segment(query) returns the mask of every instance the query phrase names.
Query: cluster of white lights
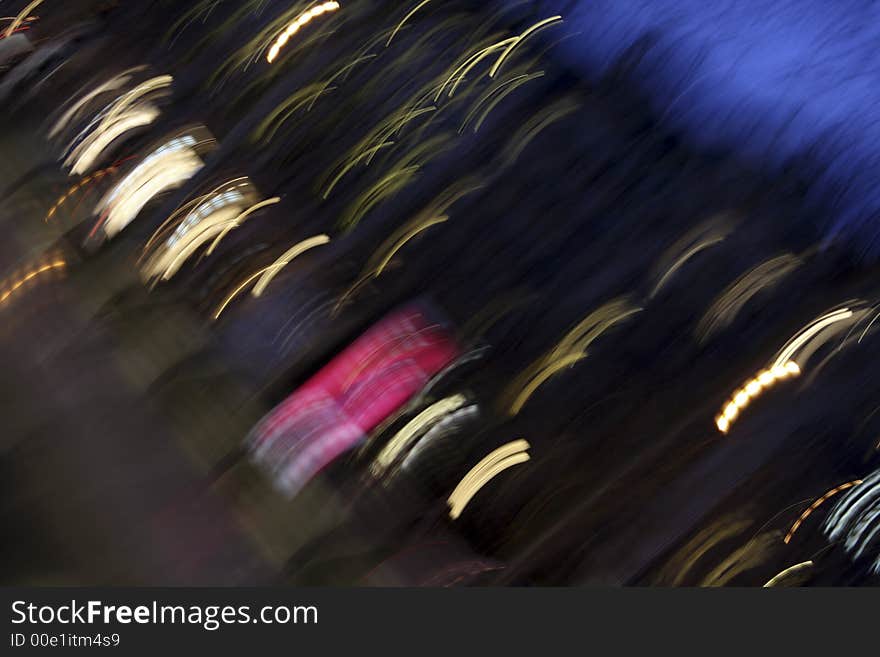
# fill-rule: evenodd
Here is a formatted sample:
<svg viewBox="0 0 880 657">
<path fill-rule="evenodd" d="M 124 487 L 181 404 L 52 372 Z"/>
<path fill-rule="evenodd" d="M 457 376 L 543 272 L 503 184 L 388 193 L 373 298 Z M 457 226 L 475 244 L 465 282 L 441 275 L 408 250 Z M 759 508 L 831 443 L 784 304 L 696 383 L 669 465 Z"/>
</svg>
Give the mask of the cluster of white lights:
<svg viewBox="0 0 880 657">
<path fill-rule="evenodd" d="M 199 205 L 196 210 L 190 213 L 175 230 L 166 243 L 167 248 L 173 248 L 176 243 L 194 226 L 198 224 L 203 220 L 221 209 L 232 204 L 240 205 L 244 203 L 245 199 L 241 192 L 234 190 L 229 190 L 211 198 L 206 202 Z"/>
<path fill-rule="evenodd" d="M 194 136 L 187 134 L 168 141 L 149 155 L 97 204 L 95 213 L 103 216 L 103 230 L 107 238 L 111 238 L 125 228 L 155 196 L 178 186 L 187 180 L 202 167 L 203 162 L 195 150 L 198 141 Z"/>
</svg>

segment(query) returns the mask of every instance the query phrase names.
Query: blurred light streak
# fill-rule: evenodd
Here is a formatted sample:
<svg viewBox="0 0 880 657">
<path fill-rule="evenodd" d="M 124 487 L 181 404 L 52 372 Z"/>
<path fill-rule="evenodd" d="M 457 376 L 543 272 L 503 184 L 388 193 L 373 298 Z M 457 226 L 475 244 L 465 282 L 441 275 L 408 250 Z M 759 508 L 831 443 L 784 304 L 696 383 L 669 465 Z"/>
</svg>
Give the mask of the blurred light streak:
<svg viewBox="0 0 880 657">
<path fill-rule="evenodd" d="M 724 406 L 721 413 L 716 417 L 716 425 L 719 431 L 726 434 L 735 420 L 751 401 L 778 382 L 800 374 L 800 367 L 793 361 L 789 361 L 783 364 L 775 365 L 770 369 L 763 370 L 732 394 L 729 400 Z"/>
<path fill-rule="evenodd" d="M 259 297 L 277 274 L 293 260 L 304 252 L 330 242 L 330 237 L 325 234 L 320 234 L 302 241 L 293 246 L 272 264 L 253 288 L 252 293 L 253 297 Z"/>
<path fill-rule="evenodd" d="M 398 239 L 391 246 L 386 254 L 380 261 L 373 273 L 374 278 L 379 276 L 384 270 L 395 254 L 409 241 L 422 232 L 433 226 L 446 222 L 450 218 L 447 216 L 440 216 L 424 221 L 409 229 Z"/>
<path fill-rule="evenodd" d="M 294 112 L 307 104 L 313 105 L 317 98 L 328 90 L 329 81 L 322 83 L 315 83 L 298 90 L 275 107 L 255 129 L 252 136 L 253 141 L 267 144 L 272 141 L 278 131 Z"/>
<path fill-rule="evenodd" d="M 335 303 L 335 299 L 331 298 L 323 303 L 314 302 L 318 305 L 307 310 L 309 310 L 303 318 L 294 325 L 292 329 L 289 329 L 289 322 L 285 327 L 287 334 L 284 338 L 280 346 L 281 355 L 285 356 L 297 345 L 296 338 L 308 327 L 314 325 L 319 316 L 329 316 L 332 312 Z M 317 299 L 321 299 L 324 295 L 318 295 Z M 297 318 L 296 314 L 291 321 Z"/>
<path fill-rule="evenodd" d="M 690 231 L 669 248 L 662 258 L 660 268 L 667 269 L 658 279 L 649 296 L 653 298 L 687 261 L 702 251 L 723 241 L 730 233 L 732 228 L 725 220 L 716 218 L 700 225 Z"/>
<path fill-rule="evenodd" d="M 450 88 L 447 97 L 452 98 L 460 85 L 466 80 L 468 75 L 481 61 L 501 48 L 511 43 L 515 39 L 509 38 L 498 42 L 488 47 L 481 50 L 473 56 L 469 62 L 456 70 L 452 75 L 455 79 Z"/>
<path fill-rule="evenodd" d="M 111 120 L 123 112 L 141 98 L 154 91 L 170 87 L 173 81 L 173 77 L 169 75 L 160 75 L 147 80 L 141 83 L 131 90 L 120 96 L 113 104 L 106 116 L 106 120 Z"/>
<path fill-rule="evenodd" d="M 734 516 L 725 517 L 713 524 L 703 529 L 673 556 L 668 564 L 664 566 L 660 574 L 658 585 L 681 586 L 695 565 L 707 554 L 723 542 L 735 537 L 752 524 L 750 520 L 742 517 Z"/>
<path fill-rule="evenodd" d="M 870 329 L 876 321 L 880 316 L 880 312 L 874 316 L 874 317 L 864 330 L 858 340 L 859 345 Z"/>
<path fill-rule="evenodd" d="M 862 483 L 862 480 L 858 479 L 842 484 L 830 490 L 817 499 L 798 517 L 783 540 L 787 544 L 789 543 L 794 534 L 807 518 L 821 505 L 830 498 L 839 493 Z"/>
<path fill-rule="evenodd" d="M 700 243 L 693 247 L 681 256 L 660 279 L 652 291 L 650 296 L 655 296 L 669 278 L 688 260 L 701 251 L 717 244 L 723 241 L 724 237 L 718 237 Z"/>
<path fill-rule="evenodd" d="M 504 162 L 508 166 L 514 164 L 533 139 L 544 130 L 556 122 L 580 109 L 580 104 L 569 98 L 564 98 L 550 106 L 538 112 L 530 119 L 514 134 L 505 150 Z"/>
<path fill-rule="evenodd" d="M 466 397 L 460 393 L 452 396 L 439 400 L 424 410 L 406 424 L 388 443 L 377 456 L 371 466 L 371 471 L 374 476 L 381 476 L 388 468 L 410 444 L 415 438 L 438 422 L 445 416 L 461 408 L 467 401 Z"/>
<path fill-rule="evenodd" d="M 215 311 L 212 318 L 216 321 L 228 306 L 248 285 L 262 276 L 271 270 L 271 266 L 261 268 L 261 269 L 245 278 L 239 285 L 234 288 L 232 292 L 227 295 Z"/>
<path fill-rule="evenodd" d="M 381 179 L 363 194 L 359 198 L 352 207 L 344 223 L 344 227 L 351 228 L 356 226 L 367 213 L 384 199 L 391 196 L 404 187 L 420 169 L 420 165 L 416 164 L 397 168 Z"/>
<path fill-rule="evenodd" d="M 465 75 L 471 70 L 481 61 L 493 53 L 516 40 L 514 36 L 494 43 L 478 50 L 474 53 L 466 58 L 463 63 L 453 70 L 452 72 L 440 86 L 434 98 L 435 103 L 439 100 L 447 86 L 454 84 L 448 93 L 449 98 L 453 96 L 455 90 L 464 78 Z"/>
<path fill-rule="evenodd" d="M 870 504 L 871 500 L 880 495 L 880 469 L 863 480 L 860 489 L 851 491 L 839 501 L 826 521 L 826 527 L 830 529 L 830 538 L 839 539 L 843 531 L 865 505 Z"/>
<path fill-rule="evenodd" d="M 700 586 L 716 587 L 723 586 L 744 572 L 760 565 L 770 556 L 778 539 L 778 532 L 773 531 L 762 534 L 732 553 L 720 564 L 707 575 L 702 582 Z"/>
<path fill-rule="evenodd" d="M 272 63 L 277 57 L 281 49 L 285 46 L 289 39 L 295 35 L 299 30 L 314 19 L 325 13 L 337 11 L 340 7 L 339 2 L 332 0 L 315 6 L 301 13 L 294 21 L 289 24 L 276 40 L 270 48 L 266 58 L 268 63 Z"/>
<path fill-rule="evenodd" d="M 398 120 L 389 126 L 386 133 L 389 136 L 393 136 L 399 133 L 405 125 L 414 119 L 426 114 L 432 113 L 437 110 L 437 107 L 433 105 L 418 109 L 414 106 Z"/>
<path fill-rule="evenodd" d="M 364 162 L 368 167 L 381 149 L 393 146 L 399 142 L 402 130 L 416 119 L 437 112 L 438 107 L 434 105 L 422 106 L 434 92 L 442 86 L 433 81 L 423 87 L 406 101 L 395 111 L 387 115 L 359 142 L 324 175 L 324 180 L 321 184 L 324 188 L 323 196 L 326 200 L 338 182 L 357 165 Z M 407 165 L 416 161 L 424 154 L 428 154 L 433 150 L 440 153 L 439 147 L 448 141 L 446 136 L 441 134 L 418 145 L 396 165 L 398 171 L 405 169 Z M 430 119 L 422 124 L 421 133 L 430 123 Z M 412 136 L 416 141 L 420 141 L 420 134 L 416 133 Z"/>
<path fill-rule="evenodd" d="M 208 241 L 214 240 L 204 255 L 210 255 L 225 235 L 237 227 L 249 216 L 260 209 L 280 202 L 280 197 L 276 197 L 248 205 L 253 202 L 254 193 L 249 182 L 238 182 L 218 188 L 186 215 L 164 244 L 158 247 L 144 268 L 144 273 L 150 278 L 160 276 L 165 281 L 174 276 L 186 260 Z"/>
<path fill-rule="evenodd" d="M 145 65 L 129 69 L 121 73 L 83 95 L 69 108 L 64 113 L 53 125 L 47 136 L 51 138 L 63 130 L 70 121 L 91 101 L 103 93 L 110 91 L 115 91 L 131 80 L 131 74 L 146 69 Z"/>
<path fill-rule="evenodd" d="M 64 163 L 71 167 L 71 174 L 82 175 L 91 169 L 106 148 L 117 139 L 131 130 L 149 125 L 160 115 L 159 110 L 151 105 L 136 109 L 117 117 L 112 121 L 100 125 L 77 146 L 73 150 Z"/>
<path fill-rule="evenodd" d="M 366 54 L 368 55 L 359 56 L 338 70 L 331 79 L 335 79 L 337 77 L 341 77 L 343 81 L 347 81 L 351 73 L 356 66 L 377 57 L 377 54 Z"/>
<path fill-rule="evenodd" d="M 472 468 L 459 483 L 450 495 L 447 501 L 450 508 L 449 514 L 451 519 L 457 519 L 477 492 L 496 476 L 508 468 L 528 461 L 530 457 L 527 451 L 530 447 L 527 441 L 520 439 L 506 444 L 491 452 Z"/>
<path fill-rule="evenodd" d="M 26 25 L 22 25 L 14 30 L 13 34 L 21 33 L 30 30 L 30 26 Z M 4 39 L 6 38 L 6 34 L 4 33 L 0 35 L 0 40 Z"/>
<path fill-rule="evenodd" d="M 62 205 L 74 194 L 82 188 L 92 182 L 99 180 L 107 175 L 115 173 L 118 169 L 118 166 L 114 165 L 98 171 L 84 178 L 74 185 L 54 203 L 48 212 L 44 220 L 47 224 L 52 219 Z"/>
<path fill-rule="evenodd" d="M 453 372 L 465 365 L 476 361 L 482 359 L 489 350 L 488 345 L 471 350 L 457 358 L 445 368 L 438 373 L 433 379 L 429 381 L 425 387 L 414 401 L 419 405 L 433 392 L 434 388 Z"/>
<path fill-rule="evenodd" d="M 221 86 L 230 80 L 236 68 L 247 71 L 249 67 L 263 57 L 272 42 L 284 35 L 285 28 L 302 13 L 301 7 L 310 4 L 305 0 L 298 0 L 278 17 L 261 30 L 243 46 L 235 51 L 212 72 L 207 81 L 207 86 L 212 87 L 217 85 Z M 296 46 L 290 51 L 291 55 L 304 50 L 330 37 L 334 33 L 331 31 L 316 30 L 301 36 Z M 267 80 L 275 79 L 279 70 L 270 69 L 260 74 L 260 78 Z"/>
<path fill-rule="evenodd" d="M 7 37 L 11 36 L 22 23 L 28 17 L 29 13 L 43 2 L 43 0 L 34 0 L 32 2 L 19 12 L 19 13 L 6 29 L 4 36 Z"/>
<path fill-rule="evenodd" d="M 405 16 L 392 32 L 387 41 L 385 45 L 386 49 L 388 47 L 393 39 L 407 21 L 416 13 L 423 7 L 428 4 L 431 0 L 424 0 L 420 3 Z"/>
<path fill-rule="evenodd" d="M 387 141 L 372 147 L 366 150 L 357 156 L 350 160 L 330 182 L 328 186 L 325 190 L 322 196 L 326 200 L 338 182 L 356 165 L 365 158 L 371 158 L 373 154 L 386 147 L 393 146 L 395 142 L 391 141 Z"/>
<path fill-rule="evenodd" d="M 71 168 L 71 173 L 81 175 L 87 172 L 110 144 L 130 130 L 151 124 L 160 114 L 159 109 L 147 99 L 137 102 L 149 93 L 169 88 L 173 79 L 171 75 L 161 75 L 147 80 L 128 92 L 119 96 L 100 112 L 92 121 L 73 141 L 68 148 L 70 152 L 64 163 Z"/>
<path fill-rule="evenodd" d="M 241 176 L 229 180 L 214 188 L 210 192 L 200 195 L 185 203 L 171 214 L 154 232 L 143 248 L 144 255 L 159 242 L 165 239 L 170 239 L 166 235 L 176 233 L 184 224 L 188 226 L 198 222 L 199 216 L 207 209 L 226 205 L 231 201 L 238 200 L 233 193 L 238 190 L 251 188 L 248 176 Z M 238 194 L 244 200 L 244 194 Z"/>
<path fill-rule="evenodd" d="M 152 152 L 103 197 L 96 207 L 96 212 L 102 216 L 91 232 L 92 237 L 101 227 L 108 238 L 112 238 L 127 226 L 156 195 L 179 186 L 194 175 L 203 165 L 203 161 L 195 149 L 200 143 L 204 143 L 191 134 L 183 134 L 166 142 Z"/>
<path fill-rule="evenodd" d="M 340 226 L 346 230 L 350 230 L 357 226 L 361 219 L 365 216 L 376 206 L 397 193 L 410 184 L 423 166 L 432 158 L 437 156 L 451 146 L 448 134 L 443 133 L 421 143 L 406 153 L 390 168 L 390 172 L 362 193 L 349 207 L 339 222 Z"/>
<path fill-rule="evenodd" d="M 441 419 L 433 426 L 413 445 L 408 454 L 404 457 L 399 466 L 400 470 L 408 470 L 421 455 L 431 448 L 438 440 L 442 440 L 448 436 L 459 431 L 464 424 L 477 419 L 481 413 L 477 404 L 471 404 L 450 413 Z"/>
<path fill-rule="evenodd" d="M 845 537 L 844 546 L 854 559 L 858 559 L 880 535 L 880 470 L 877 470 L 863 480 L 861 484 L 845 494 L 832 511 L 824 525 L 826 533 L 830 539 L 837 541 Z M 875 556 L 873 567 L 874 573 L 880 573 L 880 556 Z"/>
<path fill-rule="evenodd" d="M 426 114 L 434 112 L 437 108 L 432 106 L 416 109 L 418 102 L 407 111 L 401 109 L 387 117 L 381 122 L 330 171 L 326 176 L 331 179 L 323 194 L 324 199 L 328 198 L 331 191 L 345 175 L 359 163 L 366 159 L 366 165 L 370 165 L 374 157 L 381 149 L 395 145 L 396 142 L 390 139 L 412 120 Z M 405 165 L 414 160 L 421 154 L 433 148 L 438 142 L 438 138 L 434 138 L 416 148 L 398 164 L 397 170 L 390 174 L 390 178 L 417 170 L 419 167 L 406 167 Z M 441 135 L 439 141 L 444 141 Z"/>
<path fill-rule="evenodd" d="M 19 26 L 14 28 L 10 34 L 7 34 L 7 30 L 4 29 L 0 35 L 0 40 L 4 39 L 14 34 L 30 30 L 31 25 L 25 24 L 39 20 L 39 17 L 35 16 L 29 16 L 22 21 L 22 22 Z M 18 18 L 14 16 L 8 17 L 0 17 L 0 21 L 7 21 L 14 22 Z"/>
<path fill-rule="evenodd" d="M 510 413 L 514 415 L 518 414 L 522 408 L 535 391 L 550 378 L 560 371 L 575 364 L 586 357 L 586 353 L 575 353 L 564 357 L 543 367 L 525 386 L 512 403 L 510 409 Z"/>
<path fill-rule="evenodd" d="M 696 332 L 699 341 L 703 342 L 720 329 L 729 326 L 745 305 L 761 292 L 775 285 L 803 264 L 803 259 L 787 252 L 760 264 L 741 276 L 721 293 L 705 314 L 698 325 Z"/>
<path fill-rule="evenodd" d="M 206 251 L 206 255 L 210 255 L 214 251 L 221 240 L 228 232 L 236 227 L 249 216 L 261 209 L 281 202 L 281 197 L 273 197 L 259 202 L 244 210 L 230 221 L 225 223 L 224 228 Z"/>
<path fill-rule="evenodd" d="M 534 392 L 550 378 L 563 369 L 575 364 L 586 357 L 588 347 L 609 328 L 642 310 L 641 308 L 632 306 L 626 297 L 610 301 L 588 315 L 571 330 L 563 338 L 555 347 L 520 374 L 507 390 L 506 395 L 513 400 L 510 404 L 508 412 L 512 415 L 518 414 Z"/>
<path fill-rule="evenodd" d="M 500 56 L 489 72 L 489 76 L 494 78 L 506 59 L 510 56 L 514 49 L 530 36 L 551 25 L 562 22 L 562 16 L 557 15 L 538 22 L 527 29 L 518 36 L 513 39 L 513 41 L 505 51 Z"/>
<path fill-rule="evenodd" d="M 811 340 L 817 336 L 826 328 L 836 323 L 849 319 L 853 317 L 853 311 L 848 308 L 843 309 L 829 313 L 815 320 L 791 340 L 787 344 L 779 353 L 772 366 L 775 367 L 783 364 L 790 360 L 794 354 Z"/>
<path fill-rule="evenodd" d="M 810 358 L 812 354 L 830 338 L 830 334 L 837 333 L 845 329 L 848 324 L 842 324 L 850 320 L 857 320 L 864 316 L 867 311 L 861 309 L 857 314 L 848 308 L 844 308 L 826 314 L 812 321 L 792 338 L 785 345 L 777 354 L 774 361 L 765 369 L 732 394 L 714 421 L 719 431 L 726 434 L 743 409 L 756 397 L 769 387 L 781 380 L 800 375 L 802 366 L 795 358 L 803 364 Z"/>
<path fill-rule="evenodd" d="M 428 228 L 445 222 L 449 219 L 448 215 L 437 215 L 432 213 L 442 212 L 446 210 L 462 197 L 480 188 L 480 185 L 472 185 L 468 179 L 454 184 L 442 193 L 413 220 L 397 230 L 387 239 L 380 246 L 367 263 L 364 270 L 351 286 L 341 295 L 334 309 L 334 315 L 340 309 L 353 294 L 370 280 L 379 276 L 385 270 L 395 254 L 409 241 Z"/>
<path fill-rule="evenodd" d="M 543 70 L 532 74 L 525 74 L 519 75 L 498 85 L 476 103 L 459 130 L 460 134 L 464 132 L 466 126 L 474 115 L 480 108 L 483 103 L 494 95 L 495 97 L 488 104 L 476 122 L 473 131 L 474 133 L 478 132 L 490 113 L 508 96 L 519 88 L 530 81 L 544 77 L 545 73 Z"/>
<path fill-rule="evenodd" d="M 28 282 L 47 272 L 57 269 L 63 269 L 67 263 L 63 260 L 57 260 L 48 264 L 39 267 L 30 271 L 9 285 L 7 290 L 7 283 L 3 287 L 4 291 L 0 295 L 0 304 L 4 304 L 15 292 Z"/>
<path fill-rule="evenodd" d="M 783 580 L 790 576 L 804 571 L 813 567 L 814 563 L 810 560 L 794 565 L 780 572 L 763 585 L 763 587 L 773 587 L 779 584 Z"/>
</svg>

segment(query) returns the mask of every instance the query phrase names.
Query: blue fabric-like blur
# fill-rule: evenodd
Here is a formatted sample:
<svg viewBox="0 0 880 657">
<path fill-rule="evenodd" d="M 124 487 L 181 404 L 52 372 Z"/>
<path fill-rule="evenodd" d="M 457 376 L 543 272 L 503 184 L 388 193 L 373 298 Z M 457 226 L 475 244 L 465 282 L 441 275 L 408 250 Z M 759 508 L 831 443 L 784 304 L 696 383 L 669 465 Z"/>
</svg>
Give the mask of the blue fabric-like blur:
<svg viewBox="0 0 880 657">
<path fill-rule="evenodd" d="M 575 67 L 594 78 L 639 40 L 646 37 L 652 40 L 637 70 L 638 83 L 656 106 L 657 113 L 687 137 L 703 146 L 730 148 L 753 165 L 776 169 L 797 159 L 809 167 L 812 200 L 829 204 L 826 235 L 847 237 L 860 255 L 880 256 L 880 174 L 876 167 L 880 154 L 880 4 L 871 0 L 712 0 L 592 0 L 588 2 L 540 0 L 537 11 L 541 16 L 563 14 L 567 28 L 560 49 Z"/>
</svg>

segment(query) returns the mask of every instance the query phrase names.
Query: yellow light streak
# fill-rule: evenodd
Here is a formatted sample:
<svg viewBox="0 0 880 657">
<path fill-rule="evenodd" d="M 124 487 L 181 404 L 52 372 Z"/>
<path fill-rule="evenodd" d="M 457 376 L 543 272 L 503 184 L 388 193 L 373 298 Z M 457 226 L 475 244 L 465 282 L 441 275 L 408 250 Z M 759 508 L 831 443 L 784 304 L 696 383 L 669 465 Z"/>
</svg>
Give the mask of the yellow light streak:
<svg viewBox="0 0 880 657">
<path fill-rule="evenodd" d="M 814 501 L 798 518 L 794 523 L 783 540 L 787 544 L 789 543 L 794 534 L 807 518 L 821 505 L 830 498 L 839 493 L 862 483 L 862 480 L 858 479 L 840 485 L 830 490 Z"/>
<path fill-rule="evenodd" d="M 213 316 L 214 320 L 218 319 L 226 308 L 234 299 L 239 294 L 252 282 L 257 279 L 270 269 L 270 267 L 266 267 L 261 269 L 249 276 L 227 296 L 219 307 L 218 307 Z"/>
<path fill-rule="evenodd" d="M 827 327 L 837 322 L 851 318 L 854 314 L 850 309 L 845 308 L 840 310 L 832 312 L 819 318 L 806 329 L 800 333 L 787 344 L 779 354 L 773 364 L 773 368 L 788 361 L 797 350 Z"/>
<path fill-rule="evenodd" d="M 104 121 L 109 122 L 121 114 L 141 98 L 151 92 L 160 89 L 169 87 L 173 81 L 173 77 L 169 75 L 160 75 L 143 82 L 121 96 L 114 102 Z"/>
<path fill-rule="evenodd" d="M 463 63 L 453 70 L 453 71 L 439 88 L 434 98 L 435 103 L 439 100 L 447 86 L 452 83 L 453 79 L 457 79 L 449 93 L 450 98 L 453 94 L 455 89 L 463 78 L 466 72 L 468 72 L 482 60 L 503 47 L 515 41 L 516 37 L 511 37 L 497 42 L 483 48 L 465 59 Z"/>
<path fill-rule="evenodd" d="M 446 415 L 462 407 L 466 401 L 466 397 L 462 393 L 442 399 L 425 409 L 404 426 L 386 445 L 376 458 L 371 468 L 374 475 L 378 475 L 385 471 L 398 457 L 405 448 L 427 427 L 433 424 Z"/>
<path fill-rule="evenodd" d="M 65 162 L 71 167 L 71 174 L 81 175 L 87 172 L 96 162 L 106 148 L 113 142 L 128 131 L 151 124 L 159 115 L 159 110 L 152 106 L 148 105 L 118 116 L 111 122 L 100 124 L 71 154 Z"/>
<path fill-rule="evenodd" d="M 504 82 L 496 87 L 486 96 L 477 102 L 471 112 L 465 120 L 459 132 L 462 133 L 465 127 L 480 108 L 482 104 L 493 96 L 495 96 L 488 104 L 486 108 L 476 122 L 474 128 L 474 133 L 478 132 L 490 113 L 507 97 L 523 85 L 532 80 L 539 79 L 545 75 L 544 71 L 539 71 L 532 74 L 522 74 Z"/>
<path fill-rule="evenodd" d="M 406 22 L 416 13 L 423 7 L 428 4 L 431 0 L 424 0 L 407 14 L 403 19 L 396 27 L 392 32 L 387 41 L 385 45 L 386 49 L 388 47 L 393 39 Z"/>
<path fill-rule="evenodd" d="M 49 222 L 57 212 L 60 207 L 74 194 L 83 187 L 93 181 L 98 180 L 109 174 L 113 173 L 117 170 L 117 166 L 112 166 L 99 171 L 83 179 L 74 185 L 53 204 L 44 219 L 45 224 Z"/>
<path fill-rule="evenodd" d="M 303 12 L 292 22 L 287 26 L 283 32 L 279 35 L 274 43 L 270 48 L 266 58 L 268 63 L 272 63 L 277 57 L 280 51 L 295 34 L 308 23 L 325 13 L 337 11 L 340 7 L 339 2 L 332 0 L 315 6 Z"/>
<path fill-rule="evenodd" d="M 731 324 L 737 315 L 747 303 L 762 291 L 772 287 L 803 264 L 802 259 L 789 252 L 766 261 L 755 267 L 741 276 L 721 293 L 707 311 L 697 327 L 696 334 L 700 342 L 703 342 L 718 330 Z"/>
<path fill-rule="evenodd" d="M 529 382 L 515 399 L 510 408 L 511 414 L 518 414 L 528 400 L 540 386 L 544 384 L 547 380 L 560 371 L 575 364 L 586 357 L 586 353 L 575 353 L 561 358 L 557 361 L 546 366 L 533 378 Z"/>
<path fill-rule="evenodd" d="M 63 260 L 59 260 L 43 266 L 31 271 L 15 282 L 0 296 L 0 304 L 5 303 L 11 295 L 28 282 L 40 275 L 48 271 L 65 267 L 67 263 Z"/>
<path fill-rule="evenodd" d="M 407 242 L 420 233 L 435 225 L 446 222 L 449 218 L 448 216 L 440 216 L 424 222 L 407 231 L 392 247 L 382 260 L 372 275 L 377 278 L 384 270 L 393 257 Z"/>
<path fill-rule="evenodd" d="M 747 382 L 739 389 L 733 393 L 716 418 L 716 426 L 720 432 L 726 434 L 729 430 L 732 424 L 749 403 L 778 382 L 801 374 L 801 369 L 795 361 L 789 361 L 782 364 L 774 365 L 769 369 L 763 370 Z"/>
<path fill-rule="evenodd" d="M 551 25 L 562 21 L 562 16 L 557 15 L 538 22 L 527 29 L 518 36 L 513 38 L 512 42 L 509 46 L 502 54 L 490 70 L 489 76 L 494 78 L 505 60 L 510 56 L 514 49 L 520 45 L 525 39 L 539 31 Z"/>
<path fill-rule="evenodd" d="M 780 572 L 763 585 L 763 587 L 774 587 L 781 581 L 788 576 L 807 569 L 813 567 L 814 563 L 811 559 L 794 565 Z"/>
<path fill-rule="evenodd" d="M 621 298 L 610 301 L 589 314 L 564 336 L 556 346 L 522 372 L 506 390 L 507 399 L 513 399 L 508 411 L 512 415 L 518 414 L 534 392 L 550 378 L 562 370 L 575 364 L 586 357 L 588 348 L 596 339 L 612 326 L 641 311 L 641 308 L 631 306 L 627 299 Z"/>
<path fill-rule="evenodd" d="M 469 471 L 452 492 L 447 501 L 450 508 L 449 514 L 452 519 L 457 519 L 477 492 L 500 473 L 509 468 L 528 461 L 530 457 L 526 451 L 531 447 L 526 440 L 516 440 L 500 447 L 487 455 Z"/>
<path fill-rule="evenodd" d="M 325 234 L 320 234 L 302 241 L 293 246 L 272 264 L 254 287 L 252 291 L 252 296 L 259 297 L 277 274 L 293 260 L 304 252 L 330 242 L 330 237 Z"/>
<path fill-rule="evenodd" d="M 239 225 L 245 219 L 250 215 L 262 208 L 279 203 L 282 199 L 279 197 L 273 197 L 255 204 L 241 213 L 231 221 L 229 226 L 218 236 L 206 252 L 206 255 L 210 255 L 215 249 L 224 236 L 232 229 Z"/>
<path fill-rule="evenodd" d="M 57 120 L 48 134 L 51 139 L 66 126 L 71 120 L 81 110 L 92 100 L 103 93 L 116 90 L 131 80 L 131 74 L 145 69 L 145 66 L 139 66 L 127 70 L 121 73 L 83 95 Z"/>
</svg>

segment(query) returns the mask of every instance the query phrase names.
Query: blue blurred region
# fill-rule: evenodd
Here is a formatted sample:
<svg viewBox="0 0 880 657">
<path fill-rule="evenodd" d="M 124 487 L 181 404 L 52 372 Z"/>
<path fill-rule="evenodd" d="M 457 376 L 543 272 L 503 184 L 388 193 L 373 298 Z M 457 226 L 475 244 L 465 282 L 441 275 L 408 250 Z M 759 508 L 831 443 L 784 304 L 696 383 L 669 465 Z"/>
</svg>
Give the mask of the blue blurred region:
<svg viewBox="0 0 880 657">
<path fill-rule="evenodd" d="M 581 72 L 593 78 L 607 71 L 613 62 L 641 40 L 650 43 L 634 73 L 640 87 L 655 105 L 657 113 L 683 135 L 703 147 L 731 149 L 751 163 L 771 170 L 797 163 L 811 179 L 811 203 L 821 202 L 828 210 L 827 224 L 821 226 L 829 237 L 846 237 L 861 256 L 880 257 L 880 222 L 875 218 L 880 208 L 880 170 L 875 166 L 880 158 L 880 5 L 872 0 L 600 0 L 584 2 L 541 0 L 535 4 L 540 17 L 561 13 L 566 20 L 565 36 L 558 49 Z"/>
</svg>

